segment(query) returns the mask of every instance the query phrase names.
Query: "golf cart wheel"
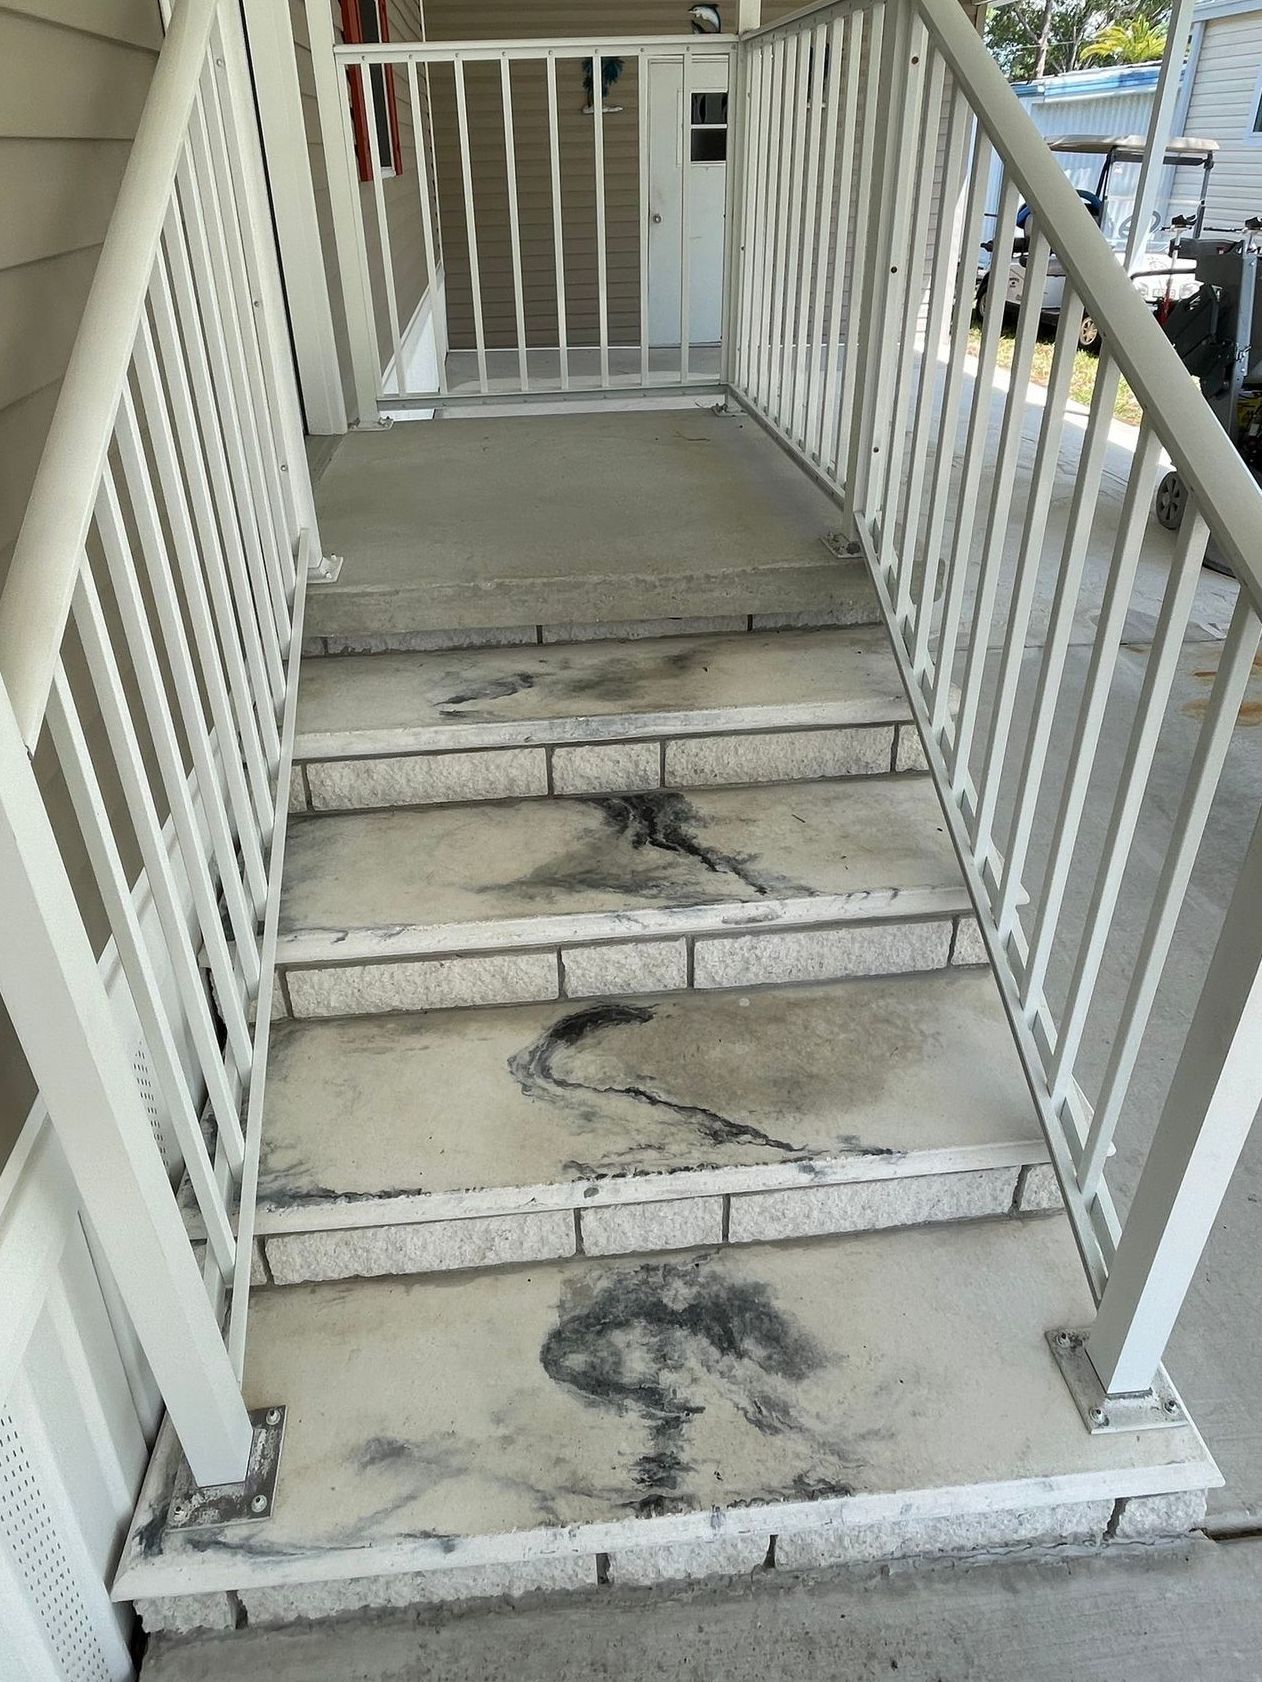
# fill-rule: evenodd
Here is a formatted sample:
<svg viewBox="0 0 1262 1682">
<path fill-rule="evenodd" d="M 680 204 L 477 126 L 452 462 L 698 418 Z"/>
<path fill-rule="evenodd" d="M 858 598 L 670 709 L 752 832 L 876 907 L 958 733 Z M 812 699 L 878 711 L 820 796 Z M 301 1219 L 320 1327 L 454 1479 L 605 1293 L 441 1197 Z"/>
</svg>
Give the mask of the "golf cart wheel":
<svg viewBox="0 0 1262 1682">
<path fill-rule="evenodd" d="M 1098 326 L 1090 314 L 1084 313 L 1079 329 L 1078 338 L 1078 349 L 1094 354 L 1099 354 L 1101 343 L 1101 334 Z"/>
<path fill-rule="evenodd" d="M 1181 525 L 1187 500 L 1187 487 L 1178 474 L 1172 470 L 1164 475 L 1158 486 L 1155 501 L 1155 513 L 1159 524 L 1167 530 L 1176 531 Z"/>
</svg>

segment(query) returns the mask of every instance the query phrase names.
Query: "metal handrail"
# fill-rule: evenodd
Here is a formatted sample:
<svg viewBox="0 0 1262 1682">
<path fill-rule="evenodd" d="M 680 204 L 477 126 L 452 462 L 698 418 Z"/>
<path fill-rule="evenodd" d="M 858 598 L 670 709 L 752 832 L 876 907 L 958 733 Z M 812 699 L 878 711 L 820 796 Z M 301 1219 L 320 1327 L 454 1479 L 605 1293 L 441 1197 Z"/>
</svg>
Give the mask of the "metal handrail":
<svg viewBox="0 0 1262 1682">
<path fill-rule="evenodd" d="M 956 0 L 914 0 L 920 15 L 986 132 L 1030 206 L 1042 232 L 1101 331 L 1111 358 L 1118 364 L 1179 473 L 1192 490 L 1216 538 L 1256 610 L 1262 613 L 1262 494 L 1241 457 L 1226 445 L 1223 430 L 1043 138 L 1030 122 L 995 61 Z"/>
<path fill-rule="evenodd" d="M 61 389 L 0 602 L 0 672 L 29 751 L 39 735 L 112 435 L 193 105 L 204 66 L 217 0 L 185 0 L 176 8 L 163 43 Z"/>
</svg>

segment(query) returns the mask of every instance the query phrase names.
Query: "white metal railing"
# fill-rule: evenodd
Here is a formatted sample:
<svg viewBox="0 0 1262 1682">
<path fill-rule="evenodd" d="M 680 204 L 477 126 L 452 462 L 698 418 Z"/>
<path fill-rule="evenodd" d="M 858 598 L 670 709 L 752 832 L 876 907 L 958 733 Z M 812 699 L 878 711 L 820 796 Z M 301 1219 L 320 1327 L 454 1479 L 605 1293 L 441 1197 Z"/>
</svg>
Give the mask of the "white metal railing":
<svg viewBox="0 0 1262 1682">
<path fill-rule="evenodd" d="M 1124 1224 L 1108 1187 L 1108 1157 L 1172 945 L 1259 639 L 1262 604 L 1262 496 L 955 0 L 841 0 L 744 38 L 742 53 L 741 237 L 732 354 L 733 393 L 845 504 L 869 562 L 1099 1308 L 1086 1350 L 1109 1395 L 1147 1390 L 1262 1095 L 1262 826 L 1252 841 Z M 1118 1012 L 1105 1012 L 1098 990 L 1206 546 L 1211 536 L 1240 579 L 1240 594 Z M 1082 825 L 1125 628 L 1163 451 L 1190 489 L 1101 846 L 1092 854 Z M 976 360 L 969 358 L 987 181 L 994 153 L 1003 167 L 999 228 L 1012 229 L 1020 201 L 1030 206 L 1024 289 L 1005 396 L 995 381 L 1003 310 L 986 310 Z M 1075 444 L 1065 419 L 1079 323 L 1087 309 L 1104 335 L 1063 537 L 1047 533 L 1059 463 Z M 1028 480 L 1023 479 L 1030 374 L 1048 265 L 1055 253 L 1068 278 Z M 1120 377 L 1125 376 L 1143 409 L 1115 532 L 1098 500 Z M 1048 749 L 1054 723 L 1073 729 L 1067 770 L 1053 777 Z M 1066 678 L 1071 632 L 1079 642 L 1092 623 L 1083 688 Z M 1108 541 L 1111 559 L 1097 591 L 1089 550 Z"/>
<path fill-rule="evenodd" d="M 335 45 L 326 5 L 309 0 L 308 12 L 337 235 L 338 256 L 361 414 L 512 400 L 722 391 L 721 345 L 704 339 L 693 317 L 690 268 L 694 229 L 691 189 L 692 96 L 702 88 L 695 66 L 723 61 L 731 81 L 735 37 L 591 38 Z M 680 82 L 676 119 L 678 215 L 653 209 L 650 176 L 650 67 L 678 65 Z M 664 335 L 650 326 L 650 242 L 665 213 L 679 300 L 675 328 Z M 409 244 L 423 251 L 425 303 L 436 317 L 433 352 L 419 370 L 413 342 L 422 313 L 399 254 Z M 386 91 L 370 77 L 388 70 L 400 137 L 401 181 L 383 161 L 373 125 Z M 611 213 L 619 216 L 617 258 L 634 238 L 635 305 L 611 290 Z M 636 123 L 622 169 L 634 172 L 634 225 L 629 227 L 628 177 L 614 177 L 606 133 Z M 454 283 L 468 303 L 464 343 L 454 343 L 448 324 Z M 348 84 L 369 116 L 370 137 L 356 136 Z M 604 67 L 617 59 L 621 74 L 607 100 L 599 97 Z M 598 94 L 582 109 L 584 71 Z"/>
<path fill-rule="evenodd" d="M 236 0 L 183 0 L 174 8 L 0 605 L 0 988 L 101 1250 L 199 1482 L 241 1479 L 252 1439 L 240 1388 L 249 1283 L 262 1069 L 265 1057 L 306 567 L 319 549 L 240 20 Z M 171 1182 L 186 1170 L 207 1233 L 203 1268 L 192 1251 Z M 140 1042 L 106 995 L 94 954 L 112 940 Z M 158 929 L 143 926 L 134 891 L 141 871 Z"/>
</svg>

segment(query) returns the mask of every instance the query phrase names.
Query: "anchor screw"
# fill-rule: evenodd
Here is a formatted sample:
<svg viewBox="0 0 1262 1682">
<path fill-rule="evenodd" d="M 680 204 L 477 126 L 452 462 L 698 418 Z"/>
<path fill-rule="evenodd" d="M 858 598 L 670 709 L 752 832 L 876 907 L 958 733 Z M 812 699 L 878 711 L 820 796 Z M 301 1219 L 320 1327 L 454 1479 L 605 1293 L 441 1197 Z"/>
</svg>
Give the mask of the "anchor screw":
<svg viewBox="0 0 1262 1682">
<path fill-rule="evenodd" d="M 265 1417 L 265 1423 L 269 1426 L 273 1427 L 279 1425 L 281 1418 L 281 1409 L 274 1407 L 267 1410 Z"/>
<path fill-rule="evenodd" d="M 266 1496 L 262 1494 L 257 1494 L 251 1500 L 250 1505 L 251 1511 L 257 1514 L 261 1514 L 267 1510 L 268 1504 L 268 1500 Z"/>
<path fill-rule="evenodd" d="M 1104 1409 L 1098 1406 L 1093 1406 L 1089 1411 L 1088 1416 L 1089 1422 L 1098 1429 L 1107 1425 L 1108 1417 Z"/>
</svg>

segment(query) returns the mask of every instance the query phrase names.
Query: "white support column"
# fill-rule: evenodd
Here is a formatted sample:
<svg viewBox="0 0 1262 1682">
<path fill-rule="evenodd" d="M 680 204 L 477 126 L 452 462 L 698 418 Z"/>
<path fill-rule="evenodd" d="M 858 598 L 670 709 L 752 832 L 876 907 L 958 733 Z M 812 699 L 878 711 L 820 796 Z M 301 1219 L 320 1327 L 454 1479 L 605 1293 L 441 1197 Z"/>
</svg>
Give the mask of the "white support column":
<svg viewBox="0 0 1262 1682">
<path fill-rule="evenodd" d="M 81 917 L 8 696 L 0 683 L 0 991 L 33 1076 L 41 1092 L 85 1210 L 169 1412 L 194 1476 L 201 1484 L 240 1482 L 245 1474 L 252 1438 L 251 1425 L 131 1068 L 126 1058 Z"/>
<path fill-rule="evenodd" d="M 328 0 L 305 0 L 322 144 L 328 180 L 335 244 L 349 338 L 358 425 L 375 426 L 378 416 L 378 391 L 381 371 L 374 324 L 354 154 L 346 76 L 334 56 L 332 10 Z"/>
<path fill-rule="evenodd" d="M 272 184 L 271 206 L 308 432 L 320 436 L 346 433 L 347 419 L 308 150 L 289 8 L 275 5 L 272 0 L 243 0 L 243 10 L 268 178 Z"/>
<path fill-rule="evenodd" d="M 1262 822 L 1258 820 L 1117 1251 L 1085 1349 L 1107 1393 L 1139 1393 L 1150 1386 L 1262 1098 L 1262 888 Z"/>
<path fill-rule="evenodd" d="M 761 24 L 762 0 L 737 0 L 737 32 L 742 34 L 759 28 Z"/>
<path fill-rule="evenodd" d="M 1148 224 L 1155 204 L 1167 147 L 1173 131 L 1174 118 L 1179 99 L 1180 83 L 1191 31 L 1195 0 L 1173 0 L 1161 67 L 1149 124 L 1144 158 L 1142 162 L 1124 261 L 1129 270 L 1144 250 Z"/>
</svg>

